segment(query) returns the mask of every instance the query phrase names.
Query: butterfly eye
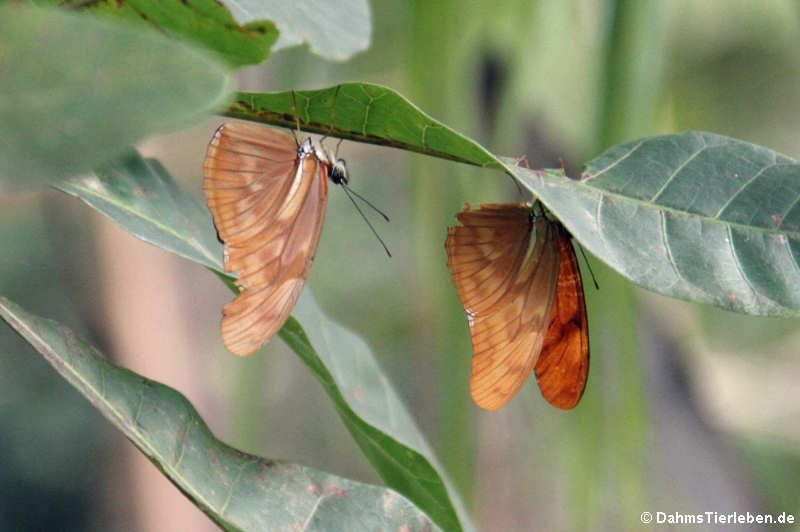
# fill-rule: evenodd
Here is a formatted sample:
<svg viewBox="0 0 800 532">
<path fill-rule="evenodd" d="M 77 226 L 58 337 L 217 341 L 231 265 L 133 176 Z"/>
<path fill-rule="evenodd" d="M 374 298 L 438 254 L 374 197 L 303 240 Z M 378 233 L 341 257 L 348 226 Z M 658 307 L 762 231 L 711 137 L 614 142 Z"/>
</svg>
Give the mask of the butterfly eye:
<svg viewBox="0 0 800 532">
<path fill-rule="evenodd" d="M 349 180 L 346 166 L 345 165 L 345 161 L 343 159 L 339 159 L 331 167 L 329 175 L 330 179 L 336 184 L 348 184 Z"/>
</svg>

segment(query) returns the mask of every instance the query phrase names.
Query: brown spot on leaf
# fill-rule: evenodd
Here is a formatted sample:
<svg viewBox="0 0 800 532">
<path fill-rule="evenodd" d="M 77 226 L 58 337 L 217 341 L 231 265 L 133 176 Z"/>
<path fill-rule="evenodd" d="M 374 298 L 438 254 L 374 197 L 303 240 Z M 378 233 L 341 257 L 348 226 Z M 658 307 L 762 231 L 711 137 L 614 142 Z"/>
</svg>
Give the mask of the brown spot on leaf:
<svg viewBox="0 0 800 532">
<path fill-rule="evenodd" d="M 332 495 L 340 498 L 344 497 L 348 495 L 348 490 L 347 490 L 335 485 L 331 485 L 333 486 L 328 486 L 325 490 L 325 495 Z"/>
</svg>

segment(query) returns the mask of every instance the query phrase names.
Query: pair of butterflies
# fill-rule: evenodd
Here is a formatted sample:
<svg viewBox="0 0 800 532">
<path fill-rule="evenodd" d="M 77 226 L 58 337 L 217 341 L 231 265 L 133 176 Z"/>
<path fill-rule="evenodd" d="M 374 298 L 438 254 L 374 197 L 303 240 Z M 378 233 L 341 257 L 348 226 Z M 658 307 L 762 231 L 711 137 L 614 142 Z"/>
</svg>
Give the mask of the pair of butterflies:
<svg viewBox="0 0 800 532">
<path fill-rule="evenodd" d="M 534 370 L 543 396 L 557 408 L 574 408 L 582 395 L 588 375 L 588 332 L 582 283 L 575 254 L 565 227 L 525 204 L 489 204 L 474 210 L 468 207 L 457 215 L 462 225 L 449 228 L 445 246 L 452 277 L 468 317 L 473 347 L 471 394 L 478 406 L 495 411 L 509 402 Z M 224 308 L 221 327 L 224 346 L 237 355 L 250 355 L 277 332 L 291 313 L 305 282 L 321 235 L 328 194 L 328 180 L 347 186 L 348 176 L 343 162 L 309 139 L 301 144 L 285 132 L 253 124 L 238 122 L 220 125 L 209 144 L 204 164 L 204 192 L 220 239 L 225 245 L 224 265 L 227 272 L 238 272 L 239 295 Z"/>
</svg>

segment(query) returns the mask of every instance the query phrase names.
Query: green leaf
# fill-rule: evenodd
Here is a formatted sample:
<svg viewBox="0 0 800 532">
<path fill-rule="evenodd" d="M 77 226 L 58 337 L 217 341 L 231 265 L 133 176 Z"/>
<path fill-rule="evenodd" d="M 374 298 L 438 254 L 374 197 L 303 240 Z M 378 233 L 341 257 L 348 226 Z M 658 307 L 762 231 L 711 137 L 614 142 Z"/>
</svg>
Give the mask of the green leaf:
<svg viewBox="0 0 800 532">
<path fill-rule="evenodd" d="M 204 55 L 185 45 L 151 32 L 143 32 L 82 16 L 12 4 L 0 7 L 0 137 L 0 190 L 24 190 L 86 171 L 111 159 L 148 134 L 172 130 L 204 116 L 222 103 L 229 91 L 229 79 L 226 71 Z"/>
<path fill-rule="evenodd" d="M 280 31 L 280 36 L 276 48 L 298 45 L 308 41 L 312 52 L 327 59 L 342 61 L 346 60 L 356 53 L 369 48 L 372 29 L 369 6 L 367 0 L 340 0 L 333 2 L 326 0 L 296 0 L 289 2 L 278 0 L 269 1 L 259 0 L 222 0 L 229 6 L 234 17 L 243 25 L 264 19 L 274 21 Z"/>
<path fill-rule="evenodd" d="M 409 498 L 445 530 L 462 530 L 453 502 L 464 515 L 462 504 L 455 496 L 452 502 L 448 492 L 450 482 L 436 471 L 442 471 L 430 448 L 410 415 L 376 362 L 373 354 L 361 338 L 326 317 L 308 290 L 304 290 L 292 315 L 278 334 L 301 358 L 312 371 L 331 399 L 346 427 L 386 484 Z M 305 324 L 306 333 L 299 323 Z"/>
<path fill-rule="evenodd" d="M 223 248 L 210 229 L 213 222 L 210 214 L 198 199 L 187 194 L 178 187 L 160 163 L 153 159 L 144 159 L 135 151 L 131 151 L 126 155 L 97 170 L 92 174 L 67 180 L 57 185 L 59 189 L 77 197 L 104 214 L 141 239 L 213 269 L 219 269 Z"/>
<path fill-rule="evenodd" d="M 240 66 L 261 63 L 269 57 L 271 49 L 278 38 L 278 32 L 269 16 L 253 17 L 237 22 L 230 10 L 221 3 L 214 0 L 193 0 L 189 1 L 171 0 L 129 0 L 122 2 L 115 0 L 103 0 L 89 5 L 90 11 L 102 15 L 115 17 L 164 30 L 193 40 L 217 52 L 234 66 Z M 263 13 L 263 9 L 257 13 Z"/>
<path fill-rule="evenodd" d="M 188 497 L 217 524 L 226 530 L 369 530 L 430 529 L 432 525 L 427 517 L 402 496 L 389 489 L 356 482 L 301 465 L 267 459 L 242 452 L 216 439 L 190 402 L 180 393 L 162 384 L 110 363 L 98 351 L 61 324 L 29 313 L 6 298 L 0 296 L 0 315 L 21 335 L 68 381 L 76 388 L 178 487 Z"/>
<path fill-rule="evenodd" d="M 480 166 L 502 169 L 503 165 L 490 153 L 478 144 L 433 119 L 392 89 L 368 83 L 347 83 L 320 90 L 268 93 L 238 93 L 235 101 L 224 114 L 229 116 L 293 128 L 297 125 L 296 116 L 301 129 L 340 138 L 394 147 L 438 157 Z"/>
<path fill-rule="evenodd" d="M 309 329 L 308 335 L 294 318 L 290 318 L 279 334 L 310 368 L 328 394 L 347 428 L 387 485 L 407 497 L 444 530 L 460 530 L 464 521 L 462 507 L 421 434 L 363 341 L 324 316 L 306 289 L 294 312 Z M 216 240 L 209 215 L 195 199 L 185 195 L 157 163 L 131 155 L 127 160 L 89 177 L 75 178 L 59 188 L 79 197 L 142 239 L 213 268 L 220 276 L 225 276 L 221 262 L 222 248 Z"/>
<path fill-rule="evenodd" d="M 122 2 L 115 0 L 102 0 L 89 5 L 92 11 L 154 26 L 194 40 L 222 54 L 231 64 L 240 66 L 260 63 L 267 59 L 274 44 L 276 49 L 308 43 L 313 53 L 330 60 L 344 61 L 369 47 L 372 27 L 369 6 L 366 0 L 340 0 L 336 2 L 321 0 L 296 0 L 292 2 L 253 0 L 220 1 L 210 0 L 165 1 L 133 0 Z"/>
<path fill-rule="evenodd" d="M 512 168 L 516 176 L 554 213 L 586 248 L 627 278 L 644 287 L 669 296 L 713 304 L 724 309 L 751 314 L 780 316 L 800 314 L 800 166 L 793 159 L 760 146 L 706 132 L 690 132 L 682 134 L 652 137 L 616 146 L 589 162 L 580 182 L 567 179 L 558 173 Z"/>
</svg>

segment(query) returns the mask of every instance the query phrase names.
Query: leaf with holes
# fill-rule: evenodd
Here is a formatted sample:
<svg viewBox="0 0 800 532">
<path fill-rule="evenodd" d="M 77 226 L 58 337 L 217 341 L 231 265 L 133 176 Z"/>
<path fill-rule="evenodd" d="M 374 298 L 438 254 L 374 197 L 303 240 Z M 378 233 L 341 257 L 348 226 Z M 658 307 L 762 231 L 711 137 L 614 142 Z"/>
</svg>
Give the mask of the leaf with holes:
<svg viewBox="0 0 800 532">
<path fill-rule="evenodd" d="M 61 324 L 29 313 L 8 299 L 0 296 L 0 315 L 137 447 L 188 497 L 216 523 L 226 530 L 376 530 L 429 529 L 433 527 L 428 517 L 402 496 L 390 489 L 353 481 L 302 465 L 266 459 L 237 450 L 216 439 L 190 402 L 177 391 L 107 361 L 98 351 Z"/>
<path fill-rule="evenodd" d="M 260 63 L 268 58 L 272 48 L 278 38 L 278 31 L 269 16 L 250 17 L 245 20 L 236 20 L 228 7 L 215 0 L 195 0 L 191 1 L 171 0 L 164 0 L 157 2 L 142 0 L 129 0 L 122 2 L 115 0 L 101 0 L 96 2 L 82 3 L 89 12 L 102 16 L 116 18 L 133 23 L 138 23 L 145 29 L 157 28 L 191 40 L 215 51 L 233 66 L 240 66 Z M 263 15 L 265 10 L 261 9 L 256 12 Z"/>
<path fill-rule="evenodd" d="M 369 3 L 365 0 L 340 0 L 333 2 L 326 0 L 295 0 L 288 2 L 281 0 L 222 0 L 222 3 L 228 5 L 233 15 L 240 24 L 246 25 L 258 20 L 272 20 L 281 32 L 275 49 L 308 43 L 312 52 L 330 60 L 344 61 L 354 54 L 367 49 L 370 43 L 372 26 L 370 18 Z"/>
<path fill-rule="evenodd" d="M 87 3 L 83 1 L 67 0 L 68 4 L 85 7 L 91 12 L 153 27 L 193 40 L 217 52 L 233 65 L 240 66 L 260 63 L 269 57 L 271 50 L 308 43 L 312 52 L 329 60 L 343 61 L 369 47 L 372 28 L 369 5 L 366 0 L 340 0 L 336 2 L 321 0 L 296 0 L 289 2 L 282 0 L 190 0 L 163 0 L 156 2 L 145 0 L 103 0 Z"/>
<path fill-rule="evenodd" d="M 706 132 L 691 132 L 653 137 L 615 146 L 588 163 L 580 181 L 568 180 L 558 172 L 529 170 L 513 166 L 512 160 L 505 160 L 516 176 L 549 208 L 587 249 L 629 279 L 646 288 L 673 297 L 708 303 L 733 311 L 759 315 L 786 316 L 800 314 L 800 164 L 786 156 L 754 144 Z"/>
</svg>

